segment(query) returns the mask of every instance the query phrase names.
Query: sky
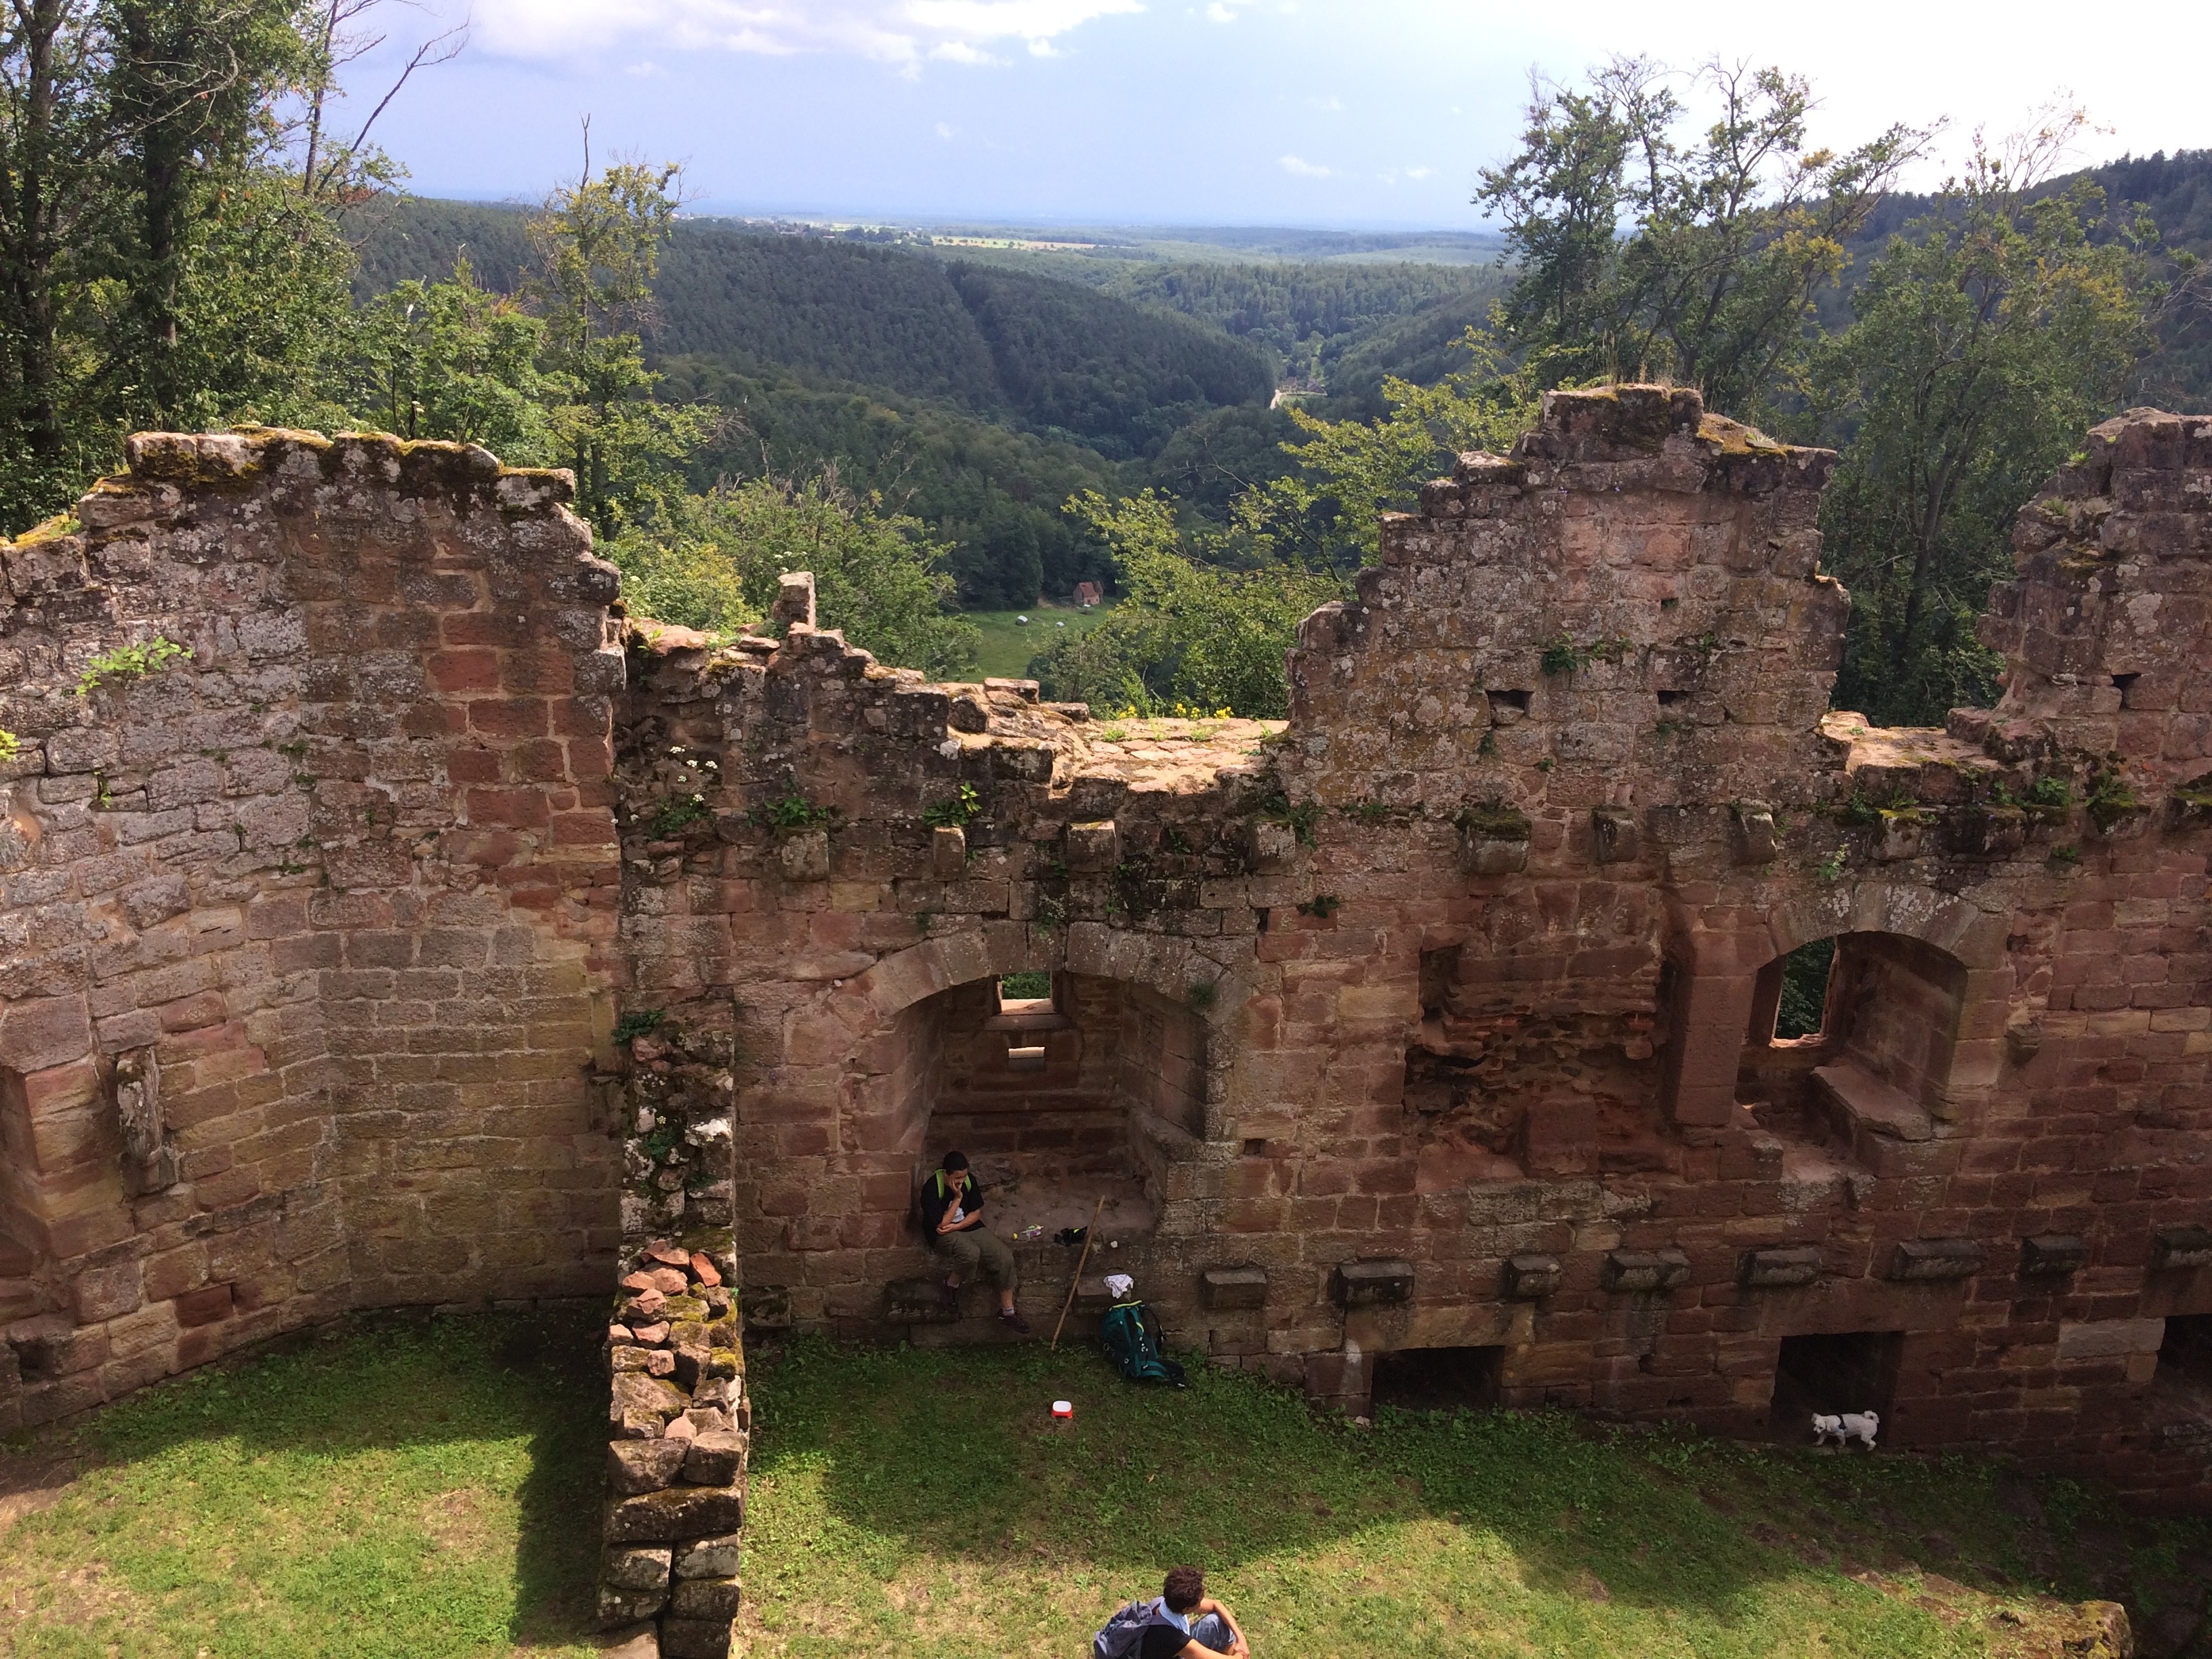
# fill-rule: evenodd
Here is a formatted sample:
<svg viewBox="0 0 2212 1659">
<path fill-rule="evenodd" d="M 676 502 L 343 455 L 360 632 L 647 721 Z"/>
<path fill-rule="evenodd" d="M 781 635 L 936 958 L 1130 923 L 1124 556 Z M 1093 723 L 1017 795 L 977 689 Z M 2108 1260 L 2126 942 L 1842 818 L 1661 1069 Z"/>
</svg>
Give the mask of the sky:
<svg viewBox="0 0 2212 1659">
<path fill-rule="evenodd" d="M 2010 133 L 2055 100 L 2084 106 L 2100 129 L 2082 144 L 2083 161 L 2212 145 L 2201 76 L 2212 55 L 2212 5 L 2160 7 L 2155 27 L 2104 27 L 2092 8 L 1978 0 L 1861 0 L 1856 5 L 1662 6 L 1619 0 L 388 0 L 373 20 L 388 39 L 352 69 L 352 105 L 363 113 L 383 93 L 393 60 L 423 35 L 465 20 L 466 49 L 406 85 L 374 131 L 420 194 L 532 202 L 580 169 L 587 116 L 593 155 L 682 162 L 694 210 L 902 222 L 1482 229 L 1472 196 L 1479 167 L 1510 154 L 1531 71 L 1570 80 L 1612 53 L 1647 53 L 1687 71 L 1710 58 L 1773 64 L 1808 76 L 1820 100 L 1814 141 L 1844 148 L 1898 122 L 1946 125 L 1933 158 L 1910 183 L 1929 187 L 1964 155 L 1974 131 Z"/>
</svg>

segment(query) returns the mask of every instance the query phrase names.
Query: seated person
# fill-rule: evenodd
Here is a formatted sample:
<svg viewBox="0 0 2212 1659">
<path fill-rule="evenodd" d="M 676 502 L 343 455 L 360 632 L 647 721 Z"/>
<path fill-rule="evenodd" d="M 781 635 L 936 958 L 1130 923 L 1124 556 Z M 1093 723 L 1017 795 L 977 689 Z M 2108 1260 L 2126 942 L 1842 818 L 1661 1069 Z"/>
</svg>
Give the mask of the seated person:
<svg viewBox="0 0 2212 1659">
<path fill-rule="evenodd" d="M 1028 1334 L 1030 1327 L 1014 1306 L 1018 1271 L 1010 1244 L 983 1225 L 980 1212 L 985 1198 L 963 1153 L 954 1150 L 945 1154 L 941 1167 L 925 1182 L 921 1193 L 921 1213 L 933 1249 L 953 1263 L 946 1284 L 956 1291 L 963 1278 L 985 1269 L 1000 1293 L 999 1319 L 1022 1334 Z"/>
<path fill-rule="evenodd" d="M 1132 1659 L 1249 1659 L 1249 1648 L 1227 1607 L 1206 1595 L 1202 1572 L 1194 1567 L 1179 1566 L 1167 1573 L 1162 1597 L 1155 1605 L 1162 1617 L 1143 1632 L 1142 1641 Z"/>
</svg>

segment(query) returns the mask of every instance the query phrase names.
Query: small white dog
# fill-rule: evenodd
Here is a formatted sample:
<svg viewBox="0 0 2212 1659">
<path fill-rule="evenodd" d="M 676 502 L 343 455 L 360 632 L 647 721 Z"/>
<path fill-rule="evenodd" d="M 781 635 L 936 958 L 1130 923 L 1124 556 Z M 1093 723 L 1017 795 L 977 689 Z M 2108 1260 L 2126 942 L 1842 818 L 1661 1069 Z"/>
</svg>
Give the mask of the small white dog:
<svg viewBox="0 0 2212 1659">
<path fill-rule="evenodd" d="M 1837 1415 L 1814 1414 L 1811 1419 L 1817 1444 L 1825 1444 L 1832 1436 L 1838 1446 L 1846 1446 L 1855 1437 L 1869 1450 L 1874 1449 L 1880 1420 L 1878 1413 L 1870 1411 L 1862 1413 L 1846 1413 Z"/>
</svg>

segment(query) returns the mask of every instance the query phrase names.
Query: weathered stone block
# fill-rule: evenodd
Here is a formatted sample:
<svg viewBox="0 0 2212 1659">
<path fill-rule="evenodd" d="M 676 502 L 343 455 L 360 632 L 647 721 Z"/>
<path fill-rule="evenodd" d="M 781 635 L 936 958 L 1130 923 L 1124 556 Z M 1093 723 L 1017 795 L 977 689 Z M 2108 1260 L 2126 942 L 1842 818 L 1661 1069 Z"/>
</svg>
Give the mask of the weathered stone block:
<svg viewBox="0 0 2212 1659">
<path fill-rule="evenodd" d="M 726 1659 L 732 1645 L 732 1622 L 727 1620 L 699 1620 L 671 1616 L 662 1622 L 660 1650 L 663 1659 Z"/>
<path fill-rule="evenodd" d="M 1954 1280 L 1973 1276 L 1982 1269 L 1985 1257 L 1984 1245 L 1971 1237 L 1900 1240 L 1893 1254 L 1887 1277 L 1905 1283 Z"/>
<path fill-rule="evenodd" d="M 1975 857 L 2005 857 L 2019 852 L 2027 842 L 2027 815 L 2021 808 L 1991 806 L 1977 803 L 1949 808 L 1943 815 L 1943 838 L 1948 849 L 1958 855 Z"/>
<path fill-rule="evenodd" d="M 2212 1267 L 2212 1231 L 2197 1225 L 2160 1229 L 2154 1236 L 2152 1265 L 2157 1270 L 2178 1270 Z"/>
<path fill-rule="evenodd" d="M 1504 1262 L 1502 1291 L 1506 1297 L 1520 1300 L 1536 1300 L 1556 1293 L 1564 1280 L 1564 1263 L 1555 1255 L 1532 1253 L 1512 1255 Z"/>
<path fill-rule="evenodd" d="M 1257 1309 L 1265 1306 L 1268 1280 L 1267 1271 L 1255 1264 L 1206 1268 L 1200 1275 L 1200 1295 L 1204 1306 L 1214 1310 Z"/>
<path fill-rule="evenodd" d="M 1743 801 L 1732 804 L 1730 813 L 1732 854 L 1737 864 L 1762 865 L 1773 862 L 1779 847 L 1779 838 L 1771 807 L 1761 802 Z"/>
<path fill-rule="evenodd" d="M 2022 1238 L 2019 1273 L 2023 1277 L 2057 1276 L 2071 1274 L 2088 1264 L 2089 1249 L 2087 1240 L 2079 1236 L 2050 1234 Z"/>
<path fill-rule="evenodd" d="M 1608 1252 L 1600 1275 L 1604 1288 L 1611 1291 L 1649 1293 L 1669 1290 L 1688 1280 L 1692 1266 L 1685 1252 L 1671 1249 L 1656 1251 L 1615 1250 Z"/>
<path fill-rule="evenodd" d="M 687 1546 L 679 1546 L 675 1554 L 674 1574 L 677 1578 L 734 1577 L 739 1573 L 742 1557 L 742 1534 L 734 1534 L 702 1539 Z"/>
<path fill-rule="evenodd" d="M 705 1537 L 737 1531 L 743 1524 L 743 1497 L 730 1488 L 681 1486 L 612 1502 L 609 1506 L 604 1535 L 608 1544 L 664 1543 Z"/>
<path fill-rule="evenodd" d="M 626 1591 L 665 1591 L 670 1578 L 673 1559 L 672 1550 L 663 1547 L 614 1548 L 605 1551 L 601 1579 L 604 1583 Z"/>
<path fill-rule="evenodd" d="M 1401 1258 L 1358 1260 L 1340 1263 L 1334 1271 L 1333 1286 L 1336 1300 L 1344 1307 L 1395 1304 L 1411 1300 L 1416 1279 L 1413 1264 Z"/>
<path fill-rule="evenodd" d="M 1291 869 L 1297 858 L 1297 844 L 1295 826 L 1285 821 L 1267 817 L 1254 817 L 1246 824 L 1245 844 L 1248 861 L 1255 873 L 1280 873 Z"/>
<path fill-rule="evenodd" d="M 968 853 L 967 838 L 963 829 L 954 826 L 939 826 L 932 830 L 930 849 L 932 873 L 939 880 L 956 880 L 965 875 Z"/>
<path fill-rule="evenodd" d="M 1635 814 L 1620 808 L 1595 808 L 1591 815 L 1592 848 L 1595 862 L 1605 864 L 1633 862 L 1640 854 L 1640 830 Z"/>
<path fill-rule="evenodd" d="M 1597 1102 L 1589 1095 L 1562 1092 L 1530 1103 L 1520 1123 L 1520 1149 L 1522 1164 L 1531 1176 L 1558 1177 L 1583 1175 L 1594 1169 L 1599 1127 Z"/>
<path fill-rule="evenodd" d="M 1927 830 L 1927 819 L 1917 809 L 1895 811 L 1883 811 L 1880 815 L 1879 836 L 1875 847 L 1875 856 L 1881 861 L 1900 861 L 1919 857 Z"/>
<path fill-rule="evenodd" d="M 625 1439 L 610 1443 L 607 1455 L 607 1478 L 610 1489 L 619 1496 L 629 1496 L 660 1490 L 674 1484 L 686 1458 L 683 1442 L 663 1439 Z"/>
<path fill-rule="evenodd" d="M 890 1281 L 884 1288 L 884 1317 L 888 1323 L 898 1324 L 955 1323 L 960 1316 L 958 1297 L 939 1279 L 925 1277 Z"/>
<path fill-rule="evenodd" d="M 669 1606 L 671 1615 L 690 1619 L 733 1620 L 739 1610 L 741 1596 L 739 1582 L 733 1577 L 697 1577 L 680 1579 L 675 1583 Z"/>
<path fill-rule="evenodd" d="M 1463 828 L 1461 837 L 1459 863 L 1463 874 L 1490 877 L 1516 873 L 1527 869 L 1529 843 L 1526 835 L 1515 837 Z"/>
<path fill-rule="evenodd" d="M 1798 1286 L 1811 1284 L 1819 1277 L 1822 1262 L 1818 1248 L 1803 1246 L 1758 1249 L 1744 1252 L 1740 1261 L 1739 1280 L 1744 1286 L 1752 1288 Z"/>
<path fill-rule="evenodd" d="M 624 1626 L 656 1615 L 666 1603 L 667 1593 L 665 1588 L 646 1589 L 627 1589 L 603 1581 L 597 1589 L 597 1618 L 601 1626 Z"/>
<path fill-rule="evenodd" d="M 684 1480 L 696 1486 L 727 1486 L 735 1484 L 744 1469 L 747 1447 L 746 1437 L 729 1431 L 710 1431 L 699 1433 L 692 1441 L 681 1465 Z"/>
<path fill-rule="evenodd" d="M 797 883 L 828 880 L 831 872 L 829 833 L 818 829 L 798 831 L 785 837 L 779 849 L 779 863 L 785 878 Z"/>
<path fill-rule="evenodd" d="M 639 1370 L 617 1373 L 613 1377 L 611 1421 L 620 1422 L 627 1413 L 641 1413 L 665 1419 L 684 1411 L 690 1401 L 681 1389 Z"/>
<path fill-rule="evenodd" d="M 1065 861 L 1071 871 L 1079 873 L 1104 873 L 1112 872 L 1120 863 L 1120 836 L 1117 824 L 1111 819 L 1069 823 L 1065 834 Z"/>
<path fill-rule="evenodd" d="M 600 1638 L 599 1659 L 662 1659 L 657 1627 L 652 1622 L 641 1625 L 627 1626 L 609 1632 Z"/>
</svg>

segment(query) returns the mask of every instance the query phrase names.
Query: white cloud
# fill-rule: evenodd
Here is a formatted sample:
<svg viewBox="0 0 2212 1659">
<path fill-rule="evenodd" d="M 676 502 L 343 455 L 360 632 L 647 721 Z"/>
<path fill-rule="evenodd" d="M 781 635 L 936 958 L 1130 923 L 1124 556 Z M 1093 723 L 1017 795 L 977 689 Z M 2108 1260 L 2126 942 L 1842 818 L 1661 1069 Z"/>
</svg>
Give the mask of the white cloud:
<svg viewBox="0 0 2212 1659">
<path fill-rule="evenodd" d="M 1206 8 L 1206 15 L 1208 20 L 1218 24 L 1233 23 L 1236 20 L 1236 14 L 1227 6 L 1217 0 Z"/>
<path fill-rule="evenodd" d="M 1141 12 L 1143 0 L 476 0 L 474 44 L 490 55 L 538 59 L 594 56 L 619 43 L 645 41 L 674 51 L 719 50 L 774 55 L 819 52 L 854 55 L 908 67 L 928 58 L 972 64 L 1005 62 L 986 50 L 993 43 L 1021 41 L 1035 56 L 1054 56 L 1054 41 L 1098 17 Z"/>
<path fill-rule="evenodd" d="M 1425 179 L 1432 175 L 1434 169 L 1425 165 L 1407 167 L 1403 173 L 1407 179 L 1417 180 Z"/>
<path fill-rule="evenodd" d="M 941 140 L 951 142 L 954 136 L 955 129 L 948 123 L 941 121 L 936 124 L 935 130 L 936 136 Z"/>
<path fill-rule="evenodd" d="M 1286 155 L 1279 157 L 1279 165 L 1286 172 L 1297 177 L 1319 179 L 1334 176 L 1336 169 L 1310 162 L 1294 155 Z"/>
<path fill-rule="evenodd" d="M 1342 112 L 1345 106 L 1340 97 L 1332 94 L 1325 96 L 1316 96 L 1308 100 L 1310 106 L 1326 112 Z"/>
</svg>

